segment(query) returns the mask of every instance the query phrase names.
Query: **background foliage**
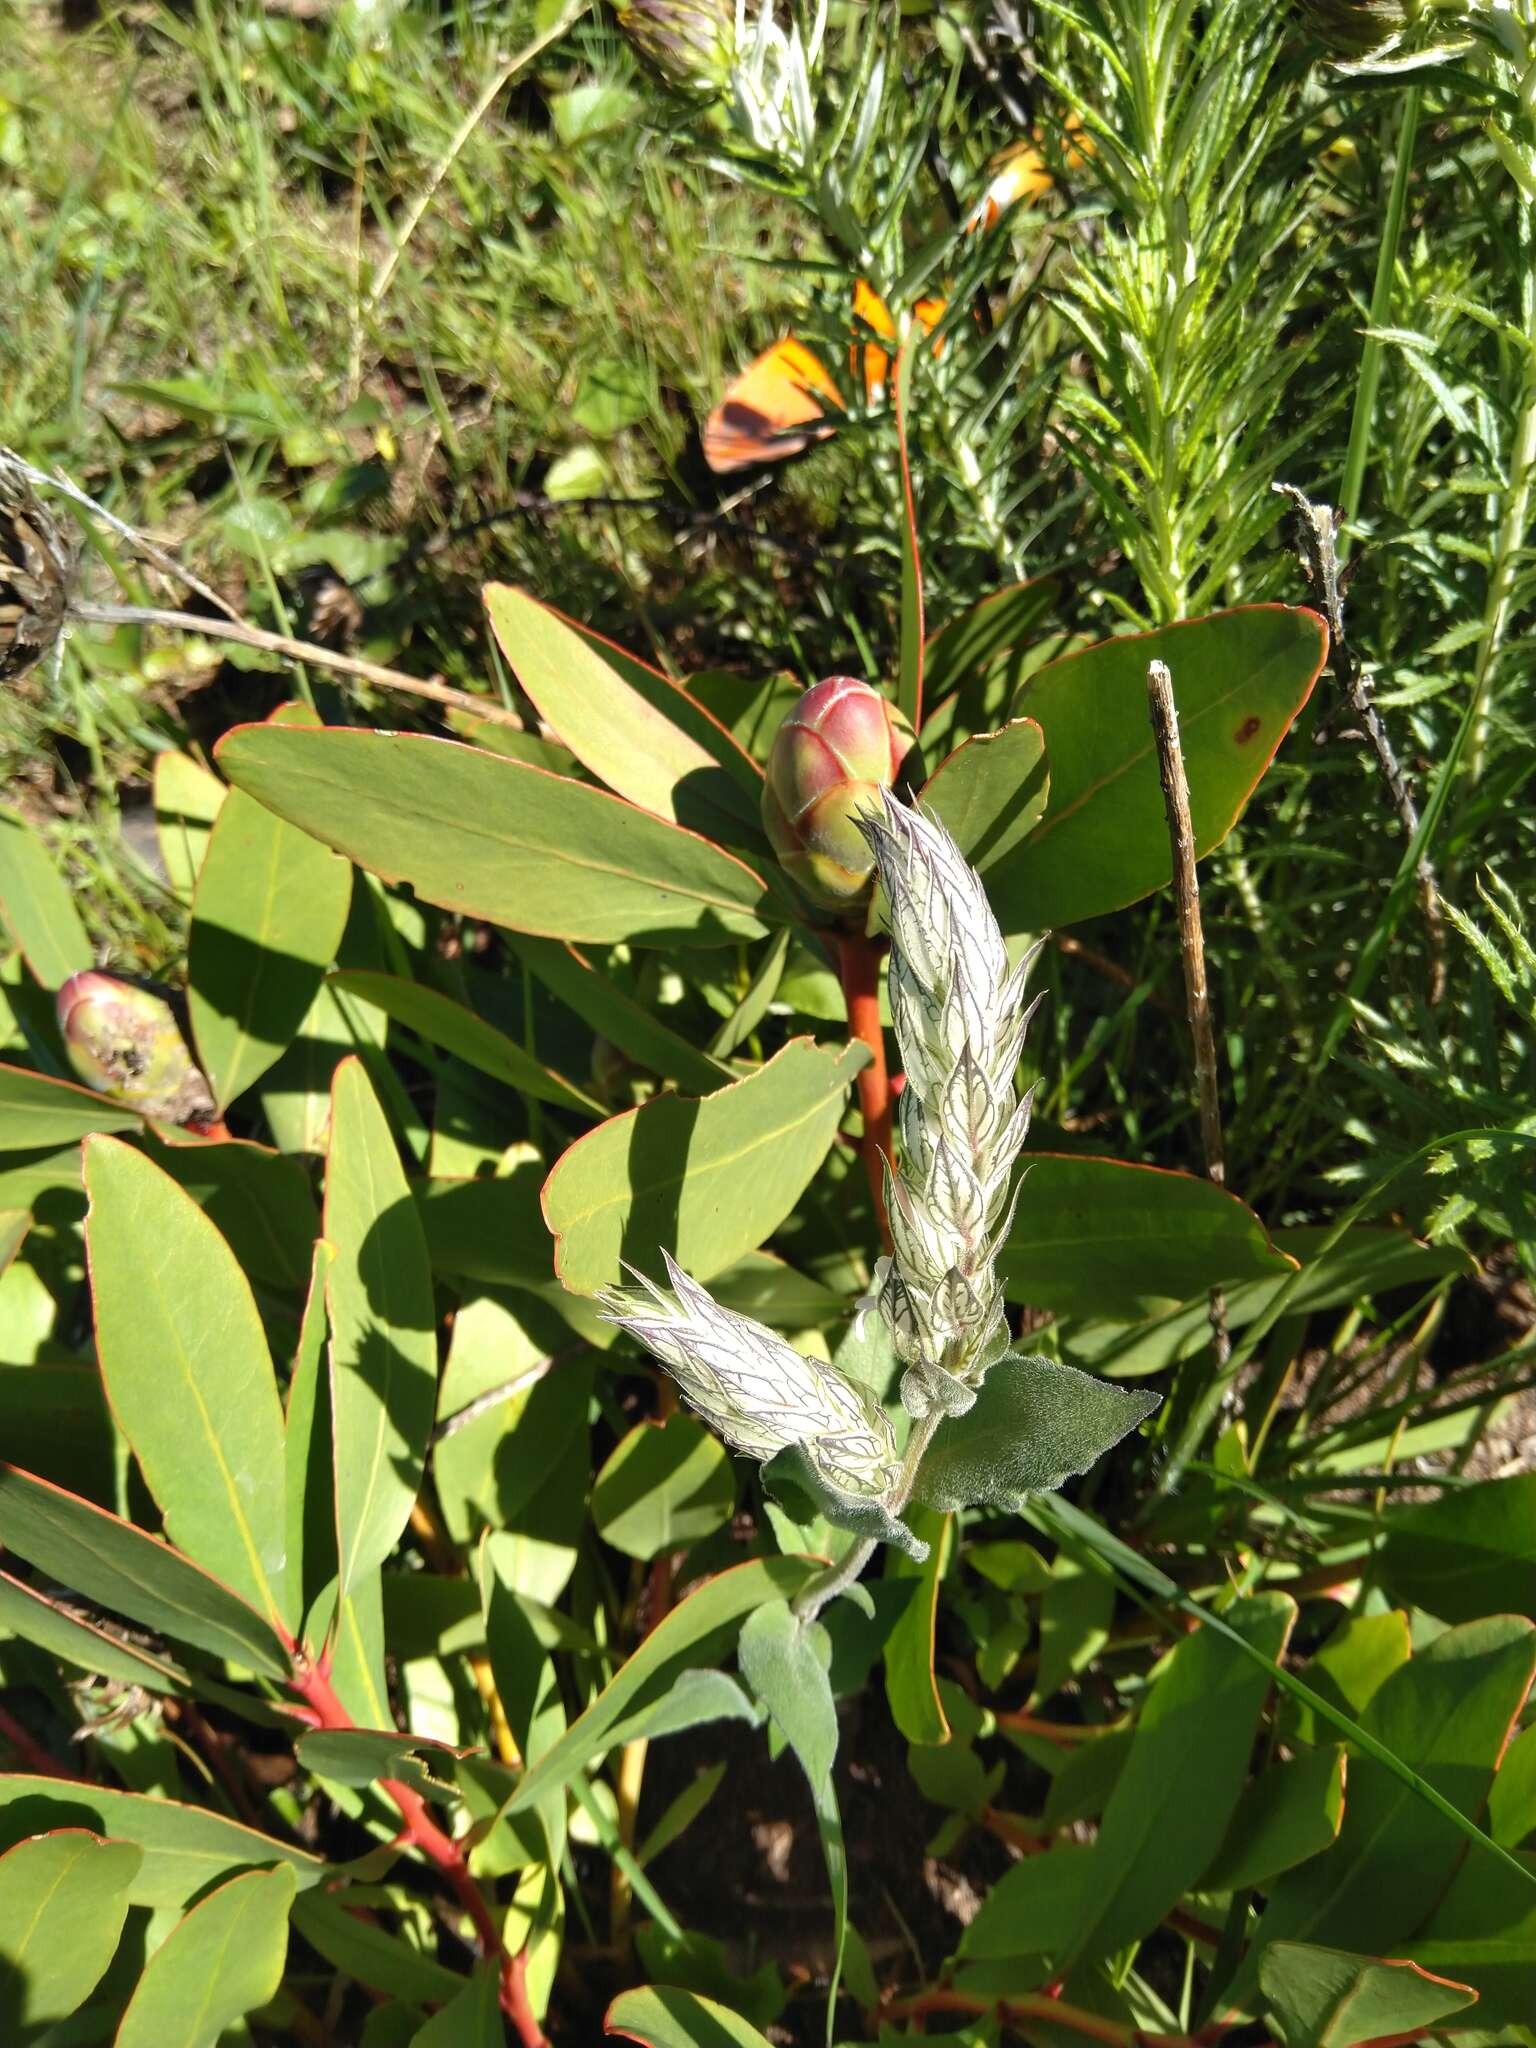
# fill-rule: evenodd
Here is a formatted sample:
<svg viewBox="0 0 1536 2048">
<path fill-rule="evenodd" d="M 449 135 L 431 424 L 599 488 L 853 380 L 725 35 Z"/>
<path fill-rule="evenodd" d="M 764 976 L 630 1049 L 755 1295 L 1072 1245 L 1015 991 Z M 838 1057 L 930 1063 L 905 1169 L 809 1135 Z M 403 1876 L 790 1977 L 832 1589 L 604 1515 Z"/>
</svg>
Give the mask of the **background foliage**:
<svg viewBox="0 0 1536 2048">
<path fill-rule="evenodd" d="M 639 70 L 612 19 L 482 4 L 49 8 L 0 3 L 0 443 L 67 473 L 252 619 L 460 687 L 506 718 L 448 712 L 271 657 L 194 636 L 81 624 L 4 701 L 0 1278 L 0 2035 L 47 2042 L 585 2040 L 610 2030 L 651 2044 L 927 2040 L 1531 2043 L 1536 1956 L 1532 1093 L 1528 480 L 1536 446 L 1528 9 L 1424 9 L 1360 69 L 1362 8 L 1136 0 L 828 15 L 806 124 L 750 134 Z M 888 1397 L 893 1360 L 847 1321 L 878 1251 L 836 947 L 771 866 L 757 825 L 758 762 L 804 682 L 857 672 L 916 706 L 915 533 L 926 617 L 924 758 L 1013 940 L 1053 924 L 1027 1057 L 1036 1124 L 1004 1272 L 1029 1350 L 1164 1397 L 1152 1420 L 1067 1491 L 909 1514 L 926 1560 L 886 1549 L 865 1590 L 791 1632 L 784 1604 L 848 1538 L 731 1458 L 591 1312 L 590 1291 L 665 1246 L 718 1293 Z M 192 1131 L 75 1087 L 52 992 L 92 965 L 172 984 L 218 1116 Z M 1194 796 L 1230 1193 L 1205 1178 L 1143 673 L 1156 652 L 1175 674 Z M 842 387 L 836 431 L 801 460 L 722 480 L 700 458 L 699 424 L 742 364 L 792 330 Z M 1318 626 L 1313 605 L 1277 480 L 1345 509 L 1346 623 L 1423 820 L 1412 845 Z M 181 603 L 130 541 L 86 518 L 80 583 L 92 596 Z M 971 226 L 1001 151 L 1026 142 L 1042 175 L 1011 213 Z M 919 297 L 944 297 L 935 344 L 854 324 L 861 279 L 904 331 Z M 909 527 L 891 386 L 901 379 L 915 503 Z"/>
</svg>

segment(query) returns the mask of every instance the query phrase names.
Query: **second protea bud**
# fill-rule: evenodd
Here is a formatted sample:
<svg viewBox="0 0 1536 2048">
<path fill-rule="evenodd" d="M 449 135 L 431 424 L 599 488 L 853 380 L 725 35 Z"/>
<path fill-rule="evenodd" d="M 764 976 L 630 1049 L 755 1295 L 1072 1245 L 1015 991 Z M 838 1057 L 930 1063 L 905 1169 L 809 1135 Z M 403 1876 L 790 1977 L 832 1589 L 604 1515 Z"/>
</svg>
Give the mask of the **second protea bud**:
<svg viewBox="0 0 1536 2048">
<path fill-rule="evenodd" d="M 765 829 L 782 865 L 814 903 L 847 914 L 868 901 L 874 877 L 875 859 L 857 821 L 878 801 L 878 792 L 895 787 L 904 768 L 913 774 L 915 736 L 909 723 L 882 693 L 853 678 L 834 675 L 809 689 L 785 718 L 776 735 L 768 761 L 762 808 Z"/>
<path fill-rule="evenodd" d="M 615 0 L 619 26 L 640 59 L 672 89 L 697 98 L 712 99 L 721 95 L 730 83 L 736 56 L 736 11 L 732 0 Z"/>
<path fill-rule="evenodd" d="M 153 1119 L 179 1124 L 213 1120 L 217 1112 L 205 1078 L 194 1063 L 169 1002 L 156 990 L 103 971 L 88 970 L 70 977 L 57 992 L 56 1013 L 71 1063 L 80 1080 L 110 1099 Z"/>
</svg>

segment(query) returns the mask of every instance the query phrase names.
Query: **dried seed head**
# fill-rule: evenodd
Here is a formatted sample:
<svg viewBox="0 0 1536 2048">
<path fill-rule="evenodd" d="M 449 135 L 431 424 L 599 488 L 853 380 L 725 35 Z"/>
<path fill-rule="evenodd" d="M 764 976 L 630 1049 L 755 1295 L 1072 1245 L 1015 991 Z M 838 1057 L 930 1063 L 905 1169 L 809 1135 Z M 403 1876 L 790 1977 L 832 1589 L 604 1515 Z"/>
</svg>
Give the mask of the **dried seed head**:
<svg viewBox="0 0 1536 2048">
<path fill-rule="evenodd" d="M 57 992 L 56 1011 L 70 1061 L 80 1079 L 98 1092 L 148 1117 L 178 1124 L 213 1120 L 217 1112 L 206 1081 L 192 1059 L 170 1003 L 159 991 L 102 971 L 90 970 L 73 975 Z"/>
<path fill-rule="evenodd" d="M 879 1495 L 895 1475 L 897 1461 L 891 1424 L 869 1395 L 833 1368 L 801 1354 L 764 1326 L 718 1303 L 664 1252 L 670 1291 L 635 1273 L 637 1287 L 604 1289 L 599 1295 L 604 1320 L 630 1333 L 665 1366 L 692 1407 L 732 1448 L 762 1460 L 798 1443 L 821 1475 L 840 1492 Z"/>
<path fill-rule="evenodd" d="M 995 1264 L 1011 1223 L 1010 1184 L 1029 1121 L 1029 1098 L 1017 1095 L 1015 1073 L 1030 1015 L 1023 993 L 1033 951 L 1013 969 L 982 883 L 939 821 L 883 792 L 879 807 L 860 819 L 888 900 L 892 942 L 889 976 L 891 1008 L 907 1078 L 899 1113 L 900 1160 L 887 1189 L 894 1255 L 880 1277 L 878 1298 L 907 1370 L 902 1401 L 915 1416 L 936 1405 L 957 1413 L 970 1403 L 983 1372 L 1008 1348 L 1004 1304 Z"/>
<path fill-rule="evenodd" d="M 38 498 L 22 465 L 0 448 L 0 682 L 13 680 L 49 654 L 58 642 L 64 627 L 75 555 L 65 530 Z"/>
</svg>

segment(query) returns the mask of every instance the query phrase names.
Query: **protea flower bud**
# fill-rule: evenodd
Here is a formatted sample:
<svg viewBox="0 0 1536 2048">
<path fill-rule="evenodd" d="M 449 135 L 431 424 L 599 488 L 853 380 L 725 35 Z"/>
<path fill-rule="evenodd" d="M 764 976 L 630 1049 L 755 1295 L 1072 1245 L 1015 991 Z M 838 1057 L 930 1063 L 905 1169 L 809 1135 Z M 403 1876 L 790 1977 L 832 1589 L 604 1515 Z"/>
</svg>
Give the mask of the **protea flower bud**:
<svg viewBox="0 0 1536 2048">
<path fill-rule="evenodd" d="M 74 554 L 64 530 L 37 497 L 23 467 L 0 448 L 0 683 L 17 678 L 56 647 L 65 621 Z"/>
<path fill-rule="evenodd" d="M 736 56 L 736 10 L 732 0 L 615 0 L 619 26 L 642 61 L 672 89 L 696 98 L 711 99 L 719 97 L 731 82 Z"/>
<path fill-rule="evenodd" d="M 876 1297 L 907 1370 L 900 1390 L 908 1412 L 920 1417 L 936 1405 L 955 1414 L 970 1406 L 981 1376 L 1007 1348 L 1008 1334 L 996 1259 L 1012 1225 L 1011 1174 L 1028 1129 L 1030 1098 L 1016 1094 L 1015 1073 L 1033 1004 L 1025 1005 L 1024 985 L 1038 947 L 1011 970 L 1003 938 L 980 881 L 942 824 L 884 793 L 861 823 L 889 902 L 892 938 L 889 972 L 890 1005 L 907 1075 L 899 1112 L 900 1165 L 886 1183 L 894 1255 L 877 1272 Z"/>
<path fill-rule="evenodd" d="M 106 972 L 88 969 L 71 977 L 56 993 L 57 1017 L 72 1066 L 80 1079 L 103 1095 L 150 1118 L 180 1124 L 214 1119 L 217 1113 L 207 1083 L 193 1061 L 169 1001 L 157 990 Z"/>
<path fill-rule="evenodd" d="M 898 1468 L 892 1425 L 870 1396 L 830 1366 L 803 1355 L 761 1324 L 719 1304 L 663 1251 L 671 1292 L 636 1273 L 637 1287 L 605 1289 L 598 1296 L 605 1320 L 634 1336 L 668 1369 L 691 1408 L 734 1449 L 763 1461 L 797 1443 L 824 1480 L 842 1495 L 881 1496 Z"/>
<path fill-rule="evenodd" d="M 907 720 L 882 693 L 851 677 L 833 676 L 813 685 L 788 714 L 776 734 L 768 761 L 762 804 L 764 826 L 782 865 L 809 897 L 825 908 L 847 913 L 864 904 L 872 889 L 875 860 L 858 820 L 894 785 L 905 765 L 912 774 L 915 737 Z"/>
</svg>

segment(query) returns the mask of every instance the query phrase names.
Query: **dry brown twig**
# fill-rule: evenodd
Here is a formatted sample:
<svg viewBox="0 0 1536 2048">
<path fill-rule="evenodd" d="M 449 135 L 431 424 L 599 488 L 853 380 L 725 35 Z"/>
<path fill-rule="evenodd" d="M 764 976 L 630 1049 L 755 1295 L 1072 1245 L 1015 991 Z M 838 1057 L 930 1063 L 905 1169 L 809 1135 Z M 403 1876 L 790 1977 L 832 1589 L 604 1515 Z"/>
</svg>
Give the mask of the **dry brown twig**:
<svg viewBox="0 0 1536 2048">
<path fill-rule="evenodd" d="M 1171 673 L 1166 664 L 1153 660 L 1147 671 L 1149 707 L 1168 822 L 1188 1017 L 1191 1030 L 1202 1141 L 1207 1177 L 1218 1187 L 1225 1187 L 1225 1168 L 1216 1047 L 1207 979 L 1193 827 Z M 1223 1289 L 1213 1286 L 1210 1295 L 1210 1324 L 1218 1369 L 1225 1371 L 1231 1351 Z"/>
</svg>

